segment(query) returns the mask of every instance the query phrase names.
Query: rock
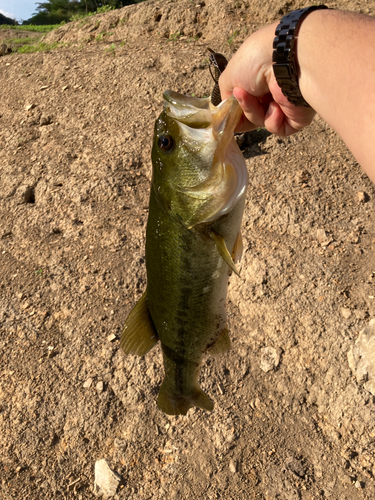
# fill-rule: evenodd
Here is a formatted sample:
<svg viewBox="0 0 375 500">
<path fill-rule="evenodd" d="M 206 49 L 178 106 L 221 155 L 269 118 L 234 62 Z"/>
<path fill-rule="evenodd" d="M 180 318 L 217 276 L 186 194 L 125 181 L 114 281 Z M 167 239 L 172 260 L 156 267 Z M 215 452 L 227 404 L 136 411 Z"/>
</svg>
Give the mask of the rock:
<svg viewBox="0 0 375 500">
<path fill-rule="evenodd" d="M 297 459 L 293 457 L 289 457 L 286 461 L 285 463 L 286 467 L 296 475 L 302 478 L 305 476 L 306 472 L 304 467 L 302 461 Z"/>
<path fill-rule="evenodd" d="M 107 340 L 110 342 L 114 341 L 117 338 L 115 334 L 109 334 L 111 335 L 107 336 Z"/>
<path fill-rule="evenodd" d="M 108 462 L 104 459 L 99 459 L 95 464 L 95 476 L 94 493 L 98 496 L 102 496 L 105 498 L 109 498 L 114 496 L 121 481 L 121 476 L 115 472 L 110 469 Z"/>
<path fill-rule="evenodd" d="M 270 371 L 275 369 L 279 365 L 281 352 L 280 348 L 276 349 L 272 347 L 266 347 L 261 349 L 261 357 L 260 368 L 266 373 Z"/>
<path fill-rule="evenodd" d="M 104 388 L 104 386 L 103 381 L 99 381 L 96 386 L 96 389 L 98 393 L 99 393 L 103 392 Z"/>
<path fill-rule="evenodd" d="M 375 395 L 375 319 L 372 319 L 367 327 L 361 331 L 355 343 L 355 345 L 351 347 L 348 353 L 348 360 L 349 366 L 356 377 L 358 383 L 364 385 L 364 388 L 372 394 Z"/>
<path fill-rule="evenodd" d="M 347 240 L 349 243 L 353 243 L 355 244 L 359 242 L 359 238 L 358 234 L 354 231 L 353 231 L 348 235 Z"/>
<path fill-rule="evenodd" d="M 236 473 L 237 471 L 237 465 L 236 461 L 232 460 L 230 460 L 229 465 L 229 469 L 232 473 Z"/>
<path fill-rule="evenodd" d="M 366 203 L 364 202 L 368 201 L 368 196 L 366 192 L 362 191 L 358 191 L 357 194 L 357 199 L 359 203 Z"/>
<path fill-rule="evenodd" d="M 83 385 L 83 388 L 90 388 L 92 384 L 93 380 L 94 379 L 90 378 L 86 380 Z"/>
<path fill-rule="evenodd" d="M 345 319 L 349 319 L 351 315 L 351 310 L 347 308 L 341 308 L 341 314 Z"/>
<path fill-rule="evenodd" d="M 43 126 L 48 125 L 52 123 L 52 118 L 50 116 L 42 114 L 40 118 L 40 123 L 39 121 L 40 126 Z"/>
<path fill-rule="evenodd" d="M 332 240 L 328 238 L 328 237 L 324 229 L 318 229 L 317 232 L 317 239 L 321 246 L 328 246 L 329 244 Z"/>
</svg>

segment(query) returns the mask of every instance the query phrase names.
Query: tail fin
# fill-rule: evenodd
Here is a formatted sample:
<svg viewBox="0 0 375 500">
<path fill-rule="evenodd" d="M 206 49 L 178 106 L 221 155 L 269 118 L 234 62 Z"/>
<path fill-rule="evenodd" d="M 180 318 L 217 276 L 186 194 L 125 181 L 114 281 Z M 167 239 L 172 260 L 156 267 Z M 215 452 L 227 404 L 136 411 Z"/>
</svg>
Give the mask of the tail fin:
<svg viewBox="0 0 375 500">
<path fill-rule="evenodd" d="M 214 406 L 213 402 L 211 400 L 203 391 L 199 386 L 196 386 L 191 393 L 187 395 L 183 394 L 173 394 L 168 388 L 164 381 L 160 388 L 157 404 L 160 410 L 169 415 L 185 415 L 190 408 L 195 406 L 208 411 L 212 411 Z"/>
</svg>

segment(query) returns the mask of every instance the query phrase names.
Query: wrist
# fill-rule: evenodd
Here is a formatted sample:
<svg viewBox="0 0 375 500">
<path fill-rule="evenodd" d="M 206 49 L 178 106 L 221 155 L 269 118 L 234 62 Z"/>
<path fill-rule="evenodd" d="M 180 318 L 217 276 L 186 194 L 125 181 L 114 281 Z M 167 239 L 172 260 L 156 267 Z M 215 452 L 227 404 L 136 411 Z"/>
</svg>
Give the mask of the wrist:
<svg viewBox="0 0 375 500">
<path fill-rule="evenodd" d="M 299 67 L 297 57 L 297 43 L 299 31 L 302 23 L 312 12 L 328 8 L 323 5 L 321 6 L 313 6 L 306 8 L 293 11 L 283 17 L 277 26 L 273 43 L 273 53 L 272 57 L 273 65 L 273 70 L 275 78 L 284 95 L 288 98 L 289 102 L 296 106 L 311 107 L 304 98 L 299 87 Z"/>
</svg>

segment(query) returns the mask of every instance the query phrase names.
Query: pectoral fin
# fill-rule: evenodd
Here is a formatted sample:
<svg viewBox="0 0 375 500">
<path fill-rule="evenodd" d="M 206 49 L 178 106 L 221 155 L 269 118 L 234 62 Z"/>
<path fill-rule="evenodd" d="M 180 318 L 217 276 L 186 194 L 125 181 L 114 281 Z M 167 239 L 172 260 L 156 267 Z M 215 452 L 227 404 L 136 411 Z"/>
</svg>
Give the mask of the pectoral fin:
<svg viewBox="0 0 375 500">
<path fill-rule="evenodd" d="M 126 354 L 133 354 L 141 356 L 145 355 L 158 341 L 158 335 L 153 324 L 147 305 L 147 289 L 146 291 L 131 311 L 124 326 L 120 341 L 120 346 Z"/>
<path fill-rule="evenodd" d="M 231 255 L 227 248 L 225 240 L 221 235 L 217 234 L 214 230 L 210 229 L 209 233 L 211 237 L 214 241 L 219 252 L 219 253 L 223 259 L 232 270 L 239 276 L 240 276 L 239 272 L 236 267 Z"/>
</svg>

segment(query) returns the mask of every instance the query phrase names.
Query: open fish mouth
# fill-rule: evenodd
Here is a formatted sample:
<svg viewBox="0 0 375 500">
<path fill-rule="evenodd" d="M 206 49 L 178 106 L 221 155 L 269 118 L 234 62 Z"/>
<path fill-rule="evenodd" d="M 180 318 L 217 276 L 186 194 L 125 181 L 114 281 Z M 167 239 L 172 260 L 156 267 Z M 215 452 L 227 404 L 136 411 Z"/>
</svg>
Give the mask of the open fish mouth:
<svg viewBox="0 0 375 500">
<path fill-rule="evenodd" d="M 210 222 L 217 219 L 231 210 L 246 190 L 248 178 L 246 165 L 239 149 L 234 139 L 234 131 L 242 114 L 242 110 L 237 100 L 232 96 L 215 107 L 208 98 L 203 99 L 192 96 L 186 96 L 169 90 L 164 93 L 165 103 L 164 108 L 167 115 L 178 123 L 182 136 L 202 145 L 209 144 L 206 148 L 207 162 L 210 166 L 204 179 L 192 186 L 175 186 L 178 190 L 191 198 L 199 199 L 203 201 L 185 223 L 190 228 L 199 223 Z M 201 151 L 202 156 L 206 153 Z"/>
</svg>

